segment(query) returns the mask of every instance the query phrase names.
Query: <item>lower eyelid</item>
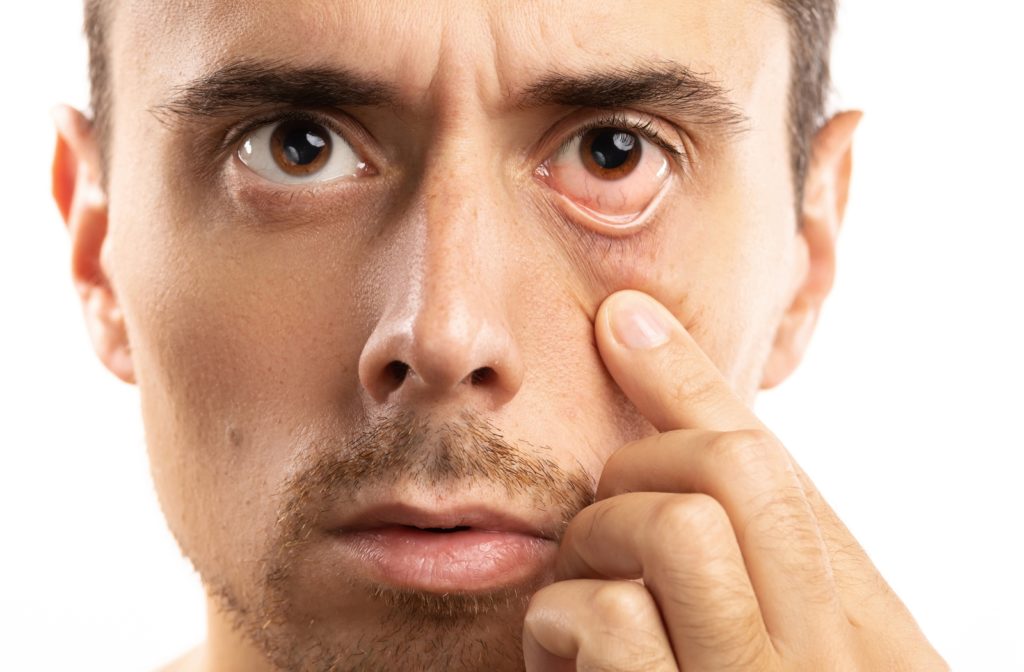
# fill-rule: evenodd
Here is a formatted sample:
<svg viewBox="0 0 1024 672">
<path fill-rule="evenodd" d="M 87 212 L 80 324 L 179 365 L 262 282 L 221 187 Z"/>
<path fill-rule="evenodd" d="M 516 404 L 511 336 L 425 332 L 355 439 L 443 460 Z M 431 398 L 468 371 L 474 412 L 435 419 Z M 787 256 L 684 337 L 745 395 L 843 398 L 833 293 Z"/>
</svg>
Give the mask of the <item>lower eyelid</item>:
<svg viewBox="0 0 1024 672">
<path fill-rule="evenodd" d="M 266 182 L 260 185 L 247 181 L 242 184 L 230 187 L 226 196 L 228 206 L 227 221 L 269 232 L 305 227 L 315 227 L 336 221 L 336 217 L 326 214 L 353 210 L 352 205 L 363 198 L 359 194 L 354 195 L 347 190 L 327 189 L 304 185 L 283 189 L 266 186 Z"/>
<path fill-rule="evenodd" d="M 599 213 L 596 213 L 577 204 L 563 194 L 556 192 L 556 196 L 562 203 L 561 207 L 574 222 L 596 230 L 601 235 L 613 237 L 624 237 L 634 235 L 638 232 L 646 229 L 648 224 L 655 218 L 669 192 L 675 180 L 674 175 L 670 174 L 646 206 L 636 215 L 629 219 L 625 215 L 620 222 Z"/>
</svg>

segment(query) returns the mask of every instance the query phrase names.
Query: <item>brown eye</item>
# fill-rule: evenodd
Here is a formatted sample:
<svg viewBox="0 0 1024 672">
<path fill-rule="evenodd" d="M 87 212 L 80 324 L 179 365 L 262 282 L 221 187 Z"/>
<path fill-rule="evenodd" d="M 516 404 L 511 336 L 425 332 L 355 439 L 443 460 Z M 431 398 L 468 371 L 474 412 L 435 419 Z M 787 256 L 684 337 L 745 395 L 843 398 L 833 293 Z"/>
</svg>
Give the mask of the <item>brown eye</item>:
<svg viewBox="0 0 1024 672">
<path fill-rule="evenodd" d="M 288 119 L 265 124 L 246 135 L 237 151 L 239 160 L 255 173 L 272 182 L 286 184 L 322 182 L 342 177 L 355 177 L 373 174 L 373 170 L 362 160 L 349 143 L 337 133 L 314 121 L 303 119 Z"/>
<path fill-rule="evenodd" d="M 580 158 L 586 170 L 596 177 L 606 180 L 615 180 L 629 175 L 639 163 L 642 151 L 640 142 L 636 135 L 626 130 L 614 128 L 597 128 L 587 132 L 581 137 L 579 149 Z"/>
<path fill-rule="evenodd" d="M 619 126 L 611 125 L 584 130 L 562 146 L 557 153 L 542 165 L 539 174 L 546 183 L 564 198 L 563 204 L 574 216 L 581 215 L 585 223 L 596 223 L 625 230 L 633 225 L 664 190 L 671 175 L 669 153 L 655 143 L 648 134 L 636 131 L 626 122 Z"/>
<path fill-rule="evenodd" d="M 308 121 L 287 121 L 278 125 L 272 134 L 270 140 L 272 156 L 279 167 L 289 175 L 304 176 L 315 172 L 326 164 L 331 154 L 332 148 L 329 133 L 321 125 Z"/>
</svg>

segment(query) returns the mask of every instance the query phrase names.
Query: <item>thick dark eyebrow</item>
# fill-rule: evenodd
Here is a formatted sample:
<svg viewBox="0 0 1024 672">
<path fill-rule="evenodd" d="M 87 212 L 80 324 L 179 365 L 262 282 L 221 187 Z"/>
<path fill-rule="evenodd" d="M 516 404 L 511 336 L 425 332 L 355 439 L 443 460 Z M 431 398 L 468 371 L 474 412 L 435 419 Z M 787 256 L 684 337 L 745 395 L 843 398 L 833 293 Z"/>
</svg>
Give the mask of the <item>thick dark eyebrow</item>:
<svg viewBox="0 0 1024 672">
<path fill-rule="evenodd" d="M 215 117 L 228 116 L 268 105 L 281 105 L 299 108 L 397 105 L 399 96 L 393 86 L 384 81 L 335 66 L 302 66 L 276 61 L 245 59 L 228 64 L 172 89 L 167 100 L 150 109 L 164 123 L 199 121 Z M 726 90 L 707 76 L 675 62 L 666 61 L 648 64 L 576 73 L 554 72 L 544 75 L 513 96 L 513 105 L 522 108 L 551 105 L 605 109 L 632 107 L 653 108 L 690 124 L 701 124 L 729 134 L 741 132 L 747 128 L 748 118 L 729 97 Z"/>
<path fill-rule="evenodd" d="M 738 133 L 747 129 L 749 120 L 740 107 L 731 100 L 726 90 L 706 75 L 674 62 L 668 61 L 609 70 L 568 74 L 556 72 L 543 76 L 524 90 L 520 98 L 520 106 L 554 105 L 597 108 L 644 107 L 660 110 L 687 123 L 702 124 L 727 133 Z"/>
<path fill-rule="evenodd" d="M 327 66 L 299 66 L 286 63 L 248 59 L 230 63 L 196 79 L 173 88 L 170 97 L 162 103 L 154 106 L 150 109 L 162 122 L 193 121 L 235 114 L 253 108 L 276 104 L 298 107 L 342 107 L 392 104 L 397 99 L 393 88 L 381 81 L 345 69 Z"/>
</svg>

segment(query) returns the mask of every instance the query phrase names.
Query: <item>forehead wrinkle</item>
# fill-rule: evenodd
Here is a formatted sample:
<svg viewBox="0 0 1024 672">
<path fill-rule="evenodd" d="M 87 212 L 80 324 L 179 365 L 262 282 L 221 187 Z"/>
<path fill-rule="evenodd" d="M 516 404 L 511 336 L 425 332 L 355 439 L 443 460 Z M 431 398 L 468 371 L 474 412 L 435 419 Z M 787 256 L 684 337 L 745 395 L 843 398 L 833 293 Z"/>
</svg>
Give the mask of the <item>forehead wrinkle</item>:
<svg viewBox="0 0 1024 672">
<path fill-rule="evenodd" d="M 503 107 L 515 91 L 555 67 L 561 70 L 586 71 L 600 64 L 606 68 L 669 57 L 720 80 L 721 74 L 706 62 L 691 63 L 695 59 L 719 61 L 733 56 L 706 52 L 714 46 L 717 52 L 751 32 L 743 27 L 769 16 L 778 19 L 778 10 L 763 0 L 738 1 L 754 10 L 743 12 L 739 22 L 727 11 L 686 3 L 648 3 L 624 14 L 585 5 L 577 12 L 570 2 L 555 6 L 525 1 L 510 13 L 506 2 L 468 4 L 434 2 L 418 5 L 415 12 L 401 11 L 401 5 L 291 0 L 286 4 L 215 1 L 188 5 L 188 11 L 172 11 L 183 4 L 164 0 L 129 0 L 136 14 L 149 13 L 146 21 L 132 21 L 133 42 L 143 53 L 185 40 L 190 49 L 176 69 L 180 71 L 189 61 L 222 62 L 242 54 L 293 60 L 315 58 L 350 68 L 366 63 L 378 79 L 394 81 L 401 93 L 417 97 L 436 93 L 446 69 L 441 63 L 473 70 L 478 104 Z M 730 90 L 747 88 L 750 67 L 729 73 L 738 81 L 724 82 Z M 679 37 L 666 52 L 663 44 L 664 23 L 678 24 Z M 452 76 L 447 98 L 467 91 L 456 84 L 462 73 Z M 722 35 L 725 17 L 733 28 L 742 35 Z M 378 49 L 381 39 L 396 43 L 395 49 Z M 374 61 L 359 57 L 365 46 L 374 54 Z M 384 31 L 361 31 L 359 26 L 386 27 Z M 658 13 L 664 20 L 654 25 L 646 18 Z M 294 31 L 280 30 L 280 24 L 296 26 Z"/>
<path fill-rule="evenodd" d="M 779 11 L 767 0 L 721 0 L 711 3 L 653 0 L 630 3 L 627 11 L 596 6 L 591 3 L 564 0 L 553 13 L 548 5 L 526 1 L 513 13 L 494 12 L 494 58 L 501 81 L 502 105 L 518 91 L 529 89 L 531 85 L 552 73 L 627 72 L 673 62 L 728 91 L 732 102 L 743 109 L 751 91 L 774 65 L 775 40 L 789 40 L 785 22 Z M 500 8 L 500 2 L 490 6 Z"/>
<path fill-rule="evenodd" d="M 126 67 L 134 69 L 136 77 L 165 92 L 169 84 L 182 83 L 240 59 L 285 62 L 302 66 L 334 66 L 397 83 L 400 92 L 410 98 L 424 96 L 431 73 L 437 70 L 439 26 L 443 18 L 432 3 L 425 3 L 415 12 L 392 11 L 375 3 L 323 2 L 316 0 L 290 0 L 286 3 L 247 3 L 217 0 L 192 4 L 159 0 L 127 0 L 127 11 L 118 14 L 120 45 Z M 391 49 L 380 49 L 381 43 L 401 45 Z"/>
</svg>

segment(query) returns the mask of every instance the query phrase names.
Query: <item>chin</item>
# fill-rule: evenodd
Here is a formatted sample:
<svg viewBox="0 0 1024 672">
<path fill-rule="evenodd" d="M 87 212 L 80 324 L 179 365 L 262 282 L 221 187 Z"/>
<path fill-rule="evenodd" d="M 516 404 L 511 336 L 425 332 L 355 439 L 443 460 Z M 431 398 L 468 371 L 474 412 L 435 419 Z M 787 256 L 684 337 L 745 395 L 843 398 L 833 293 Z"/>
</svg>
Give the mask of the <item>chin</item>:
<svg viewBox="0 0 1024 672">
<path fill-rule="evenodd" d="M 318 590 L 315 584 L 301 590 L 297 577 L 276 576 L 265 582 L 256 604 L 240 605 L 236 595 L 222 588 L 215 591 L 216 618 L 225 620 L 272 669 L 290 672 L 306 672 L 362 670 L 513 671 L 524 669 L 521 638 L 524 616 L 531 594 L 551 577 L 547 573 L 534 584 L 508 586 L 484 592 L 466 593 L 439 593 L 339 578 L 342 590 Z"/>
</svg>

